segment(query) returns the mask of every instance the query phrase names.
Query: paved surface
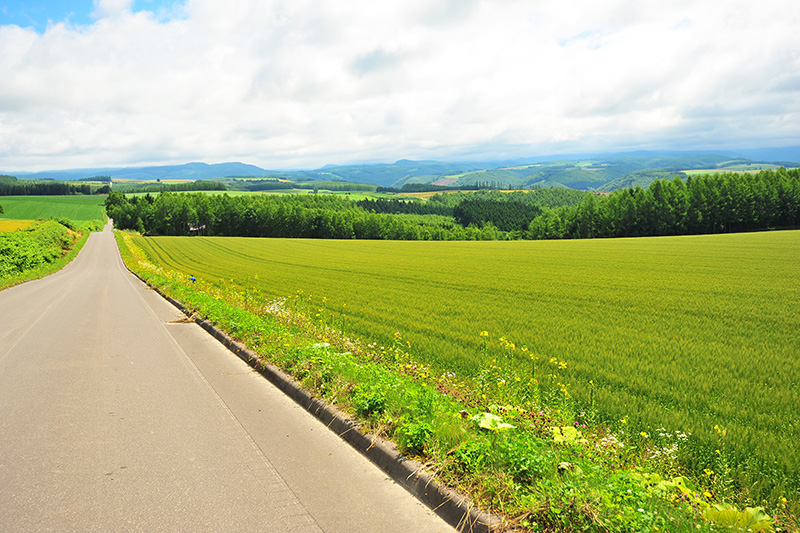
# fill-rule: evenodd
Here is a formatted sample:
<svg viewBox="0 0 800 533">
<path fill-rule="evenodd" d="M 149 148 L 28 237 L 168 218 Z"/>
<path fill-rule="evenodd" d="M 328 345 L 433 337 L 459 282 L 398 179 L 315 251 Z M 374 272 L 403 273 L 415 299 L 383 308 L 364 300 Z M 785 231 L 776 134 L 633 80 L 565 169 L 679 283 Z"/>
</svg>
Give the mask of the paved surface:
<svg viewBox="0 0 800 533">
<path fill-rule="evenodd" d="M 453 531 L 445 523 L 193 323 L 178 323 L 183 316 L 124 269 L 111 231 L 93 234 L 79 257 L 59 273 L 0 292 L 0 531 L 125 531 L 426 532 Z"/>
</svg>

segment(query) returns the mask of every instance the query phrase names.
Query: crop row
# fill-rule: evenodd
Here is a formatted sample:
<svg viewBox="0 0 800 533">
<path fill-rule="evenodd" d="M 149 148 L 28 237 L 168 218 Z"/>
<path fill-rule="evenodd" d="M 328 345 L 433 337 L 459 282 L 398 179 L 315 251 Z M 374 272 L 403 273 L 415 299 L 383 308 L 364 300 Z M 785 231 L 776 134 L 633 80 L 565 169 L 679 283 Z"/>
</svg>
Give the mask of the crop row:
<svg viewBox="0 0 800 533">
<path fill-rule="evenodd" d="M 800 307 L 800 284 L 800 231 L 751 234 L 557 242 L 406 242 L 294 240 L 227 238 L 140 238 L 136 241 L 156 263 L 209 282 L 270 297 L 291 297 L 302 291 L 321 318 L 358 336 L 391 346 L 396 331 L 409 341 L 414 355 L 435 368 L 474 378 L 498 352 L 486 354 L 480 332 L 485 331 L 494 342 L 500 335 L 514 342 L 513 354 L 519 368 L 555 358 L 567 362 L 566 376 L 573 397 L 587 406 L 592 398 L 599 414 L 612 424 L 622 421 L 643 429 L 664 427 L 689 433 L 699 445 L 697 455 L 685 460 L 700 469 L 714 462 L 724 452 L 738 482 L 764 497 L 800 483 L 800 450 L 795 446 L 800 430 Z"/>
</svg>

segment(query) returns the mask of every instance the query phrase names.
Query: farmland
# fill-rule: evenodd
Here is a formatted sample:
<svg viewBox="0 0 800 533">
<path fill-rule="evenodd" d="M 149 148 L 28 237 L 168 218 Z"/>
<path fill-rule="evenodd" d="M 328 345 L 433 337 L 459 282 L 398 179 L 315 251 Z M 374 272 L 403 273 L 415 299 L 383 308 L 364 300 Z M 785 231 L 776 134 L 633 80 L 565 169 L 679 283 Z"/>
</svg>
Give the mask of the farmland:
<svg viewBox="0 0 800 533">
<path fill-rule="evenodd" d="M 106 196 L 88 195 L 72 195 L 70 196 L 9 196 L 0 198 L 0 203 L 3 207 L 4 211 L 0 218 L 15 220 L 33 220 L 64 217 L 80 224 L 95 220 L 103 220 L 105 216 L 103 202 Z"/>
<path fill-rule="evenodd" d="M 35 224 L 35 221 L 27 220 L 8 220 L 0 219 L 0 233 L 11 232 L 29 227 Z"/>
<path fill-rule="evenodd" d="M 99 230 L 105 217 L 103 206 L 104 196 L 71 195 L 67 196 L 5 196 L 0 198 L 3 211 L 0 215 L 0 289 L 53 273 L 67 264 L 75 257 L 87 240 L 90 231 Z"/>
<path fill-rule="evenodd" d="M 474 378 L 486 364 L 480 332 L 486 331 L 495 346 L 501 336 L 544 361 L 554 359 L 567 362 L 566 379 L 576 400 L 586 406 L 591 395 L 599 415 L 612 426 L 622 421 L 647 433 L 659 428 L 689 432 L 698 448 L 687 464 L 700 469 L 714 460 L 714 450 L 722 447 L 739 482 L 775 494 L 798 486 L 800 474 L 797 440 L 800 429 L 800 310 L 796 304 L 800 299 L 800 231 L 726 235 L 552 242 L 403 242 L 159 237 L 134 239 L 154 263 L 232 291 L 250 291 L 264 298 L 293 297 L 300 290 L 322 314 L 351 334 L 389 346 L 399 332 L 415 355 L 438 370 Z M 525 356 L 516 351 L 521 365 Z"/>
</svg>

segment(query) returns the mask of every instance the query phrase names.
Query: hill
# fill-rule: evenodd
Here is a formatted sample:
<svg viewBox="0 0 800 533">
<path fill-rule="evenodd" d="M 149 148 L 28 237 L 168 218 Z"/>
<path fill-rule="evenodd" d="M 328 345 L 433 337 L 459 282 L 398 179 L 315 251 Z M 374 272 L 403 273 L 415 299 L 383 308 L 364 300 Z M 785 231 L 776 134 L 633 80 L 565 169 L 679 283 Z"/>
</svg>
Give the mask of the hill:
<svg viewBox="0 0 800 533">
<path fill-rule="evenodd" d="M 311 170 L 268 170 L 252 165 L 237 162 L 210 164 L 194 162 L 182 165 L 142 167 L 65 170 L 16 174 L 19 178 L 77 180 L 91 176 L 104 175 L 119 180 L 202 180 L 231 177 L 277 178 L 298 182 L 320 181 L 324 182 L 347 181 L 399 188 L 408 183 L 432 184 L 453 186 L 484 185 L 494 188 L 566 187 L 583 190 L 609 191 L 636 185 L 647 187 L 653 180 L 678 176 L 686 177 L 694 173 L 733 171 L 741 172 L 769 168 L 800 166 L 792 161 L 800 161 L 800 147 L 773 149 L 743 150 L 735 152 L 641 152 L 552 156 L 542 156 L 506 161 L 464 161 L 456 162 L 399 160 L 393 163 L 378 164 L 330 165 Z M 749 160 L 747 154 L 760 158 Z"/>
</svg>

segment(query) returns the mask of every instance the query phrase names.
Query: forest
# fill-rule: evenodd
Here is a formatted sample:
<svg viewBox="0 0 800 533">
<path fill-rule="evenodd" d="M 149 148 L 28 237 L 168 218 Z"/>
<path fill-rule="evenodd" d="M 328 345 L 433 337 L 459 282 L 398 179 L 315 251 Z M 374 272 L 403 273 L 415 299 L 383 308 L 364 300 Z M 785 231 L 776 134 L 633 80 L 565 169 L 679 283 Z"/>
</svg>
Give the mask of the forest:
<svg viewBox="0 0 800 533">
<path fill-rule="evenodd" d="M 422 219 L 414 220 L 392 215 L 365 211 L 347 198 L 331 195 L 264 195 L 242 196 L 162 193 L 158 195 L 129 198 L 113 190 L 106 200 L 107 213 L 114 221 L 117 228 L 136 230 L 144 234 L 171 235 L 243 236 L 258 237 L 361 239 L 412 240 L 493 240 L 503 238 L 503 234 L 490 224 L 480 228 L 474 226 L 466 228 L 454 223 L 447 225 Z"/>
<path fill-rule="evenodd" d="M 0 176 L 0 196 L 44 196 L 86 194 L 103 194 L 109 191 L 109 186 L 98 187 L 85 184 L 76 185 L 68 183 L 54 181 L 24 180 L 19 180 L 12 176 L 4 176 Z"/>
<path fill-rule="evenodd" d="M 800 169 L 779 169 L 775 171 L 767 170 L 756 173 L 723 173 L 690 177 L 685 180 L 679 178 L 654 180 L 646 190 L 640 186 L 618 190 L 609 195 L 587 195 L 579 205 L 547 210 L 530 223 L 524 238 L 544 239 L 652 236 L 741 232 L 800 226 Z"/>
<path fill-rule="evenodd" d="M 195 181 L 174 183 L 148 182 L 125 182 L 119 183 L 114 187 L 121 192 L 152 193 L 165 192 L 207 191 L 223 191 L 227 189 L 224 183 L 205 180 L 199 180 Z"/>
<path fill-rule="evenodd" d="M 557 239 L 570 238 L 623 237 L 736 232 L 800 226 L 800 169 L 782 169 L 751 174 L 728 173 L 654 180 L 647 189 L 640 186 L 620 190 L 608 195 L 552 188 L 504 193 L 497 191 L 435 195 L 427 203 L 401 200 L 366 200 L 355 203 L 345 197 L 330 195 L 270 195 L 240 196 L 162 193 L 156 196 L 128 197 L 114 190 L 106 201 L 108 214 L 120 229 L 133 229 L 147 234 L 359 239 L 421 240 Z"/>
</svg>

